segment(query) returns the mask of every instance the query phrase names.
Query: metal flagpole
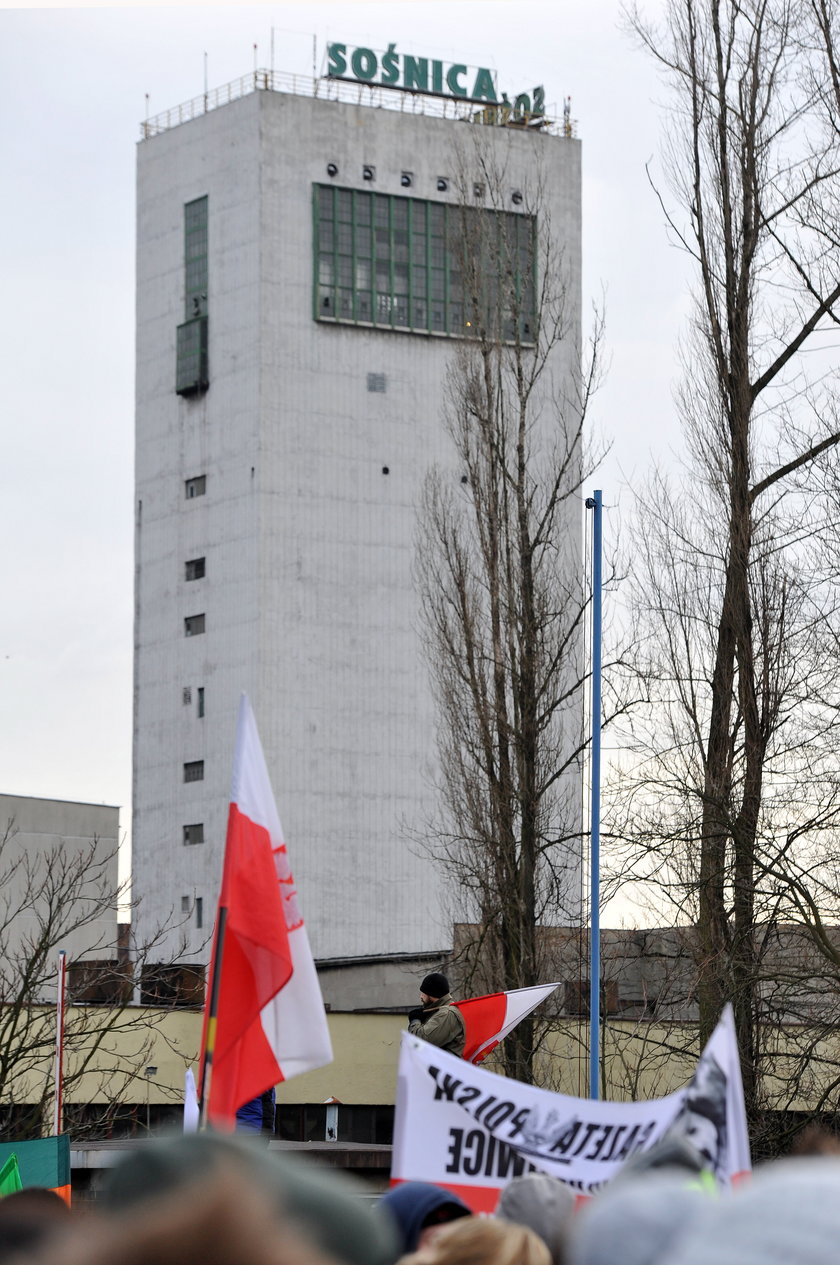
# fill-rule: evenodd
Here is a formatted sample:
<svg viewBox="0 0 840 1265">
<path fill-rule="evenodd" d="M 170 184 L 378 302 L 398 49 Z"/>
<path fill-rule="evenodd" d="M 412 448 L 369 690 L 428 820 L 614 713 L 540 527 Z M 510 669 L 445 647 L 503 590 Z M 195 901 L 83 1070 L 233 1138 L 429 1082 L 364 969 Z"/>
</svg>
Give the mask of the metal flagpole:
<svg viewBox="0 0 840 1265">
<path fill-rule="evenodd" d="M 54 1099 L 53 1136 L 57 1136 L 63 1132 L 63 1067 L 66 983 L 66 952 L 62 950 L 58 954 L 57 982 L 56 1031 L 55 1064 L 54 1078 L 55 1082 Z"/>
<path fill-rule="evenodd" d="M 206 1128 L 207 1111 L 209 1104 L 213 1057 L 216 1037 L 217 1017 L 227 912 L 227 907 L 223 906 L 218 909 L 214 950 L 212 958 L 213 969 L 207 1016 L 205 1041 L 200 1072 L 199 1126 L 202 1130 Z"/>
<path fill-rule="evenodd" d="M 593 509 L 592 640 L 591 775 L 590 920 L 590 1055 L 589 1098 L 595 1100 L 599 1098 L 600 1031 L 600 885 L 599 878 L 600 856 L 600 775 L 601 753 L 601 671 L 602 649 L 602 491 L 596 490 L 593 497 L 586 499 L 586 507 Z"/>
</svg>

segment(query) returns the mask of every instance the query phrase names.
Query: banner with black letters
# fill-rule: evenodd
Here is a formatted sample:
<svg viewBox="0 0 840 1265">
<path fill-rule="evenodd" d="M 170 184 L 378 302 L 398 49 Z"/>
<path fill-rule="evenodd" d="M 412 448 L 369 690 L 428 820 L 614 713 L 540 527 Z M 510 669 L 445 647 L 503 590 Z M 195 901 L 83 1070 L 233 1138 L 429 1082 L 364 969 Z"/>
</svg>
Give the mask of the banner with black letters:
<svg viewBox="0 0 840 1265">
<path fill-rule="evenodd" d="M 680 1134 L 691 1141 L 723 1187 L 751 1168 L 738 1055 L 731 1012 L 728 1008 L 698 1062 L 694 1077 L 686 1088 L 648 1102 L 603 1102 L 557 1094 L 500 1076 L 451 1055 L 414 1036 L 403 1034 L 400 1055 L 391 1182 L 417 1180 L 443 1185 L 456 1191 L 475 1211 L 493 1211 L 502 1187 L 514 1177 L 533 1170 L 551 1173 L 585 1196 L 600 1188 L 636 1152 L 648 1149 L 667 1134 Z"/>
</svg>

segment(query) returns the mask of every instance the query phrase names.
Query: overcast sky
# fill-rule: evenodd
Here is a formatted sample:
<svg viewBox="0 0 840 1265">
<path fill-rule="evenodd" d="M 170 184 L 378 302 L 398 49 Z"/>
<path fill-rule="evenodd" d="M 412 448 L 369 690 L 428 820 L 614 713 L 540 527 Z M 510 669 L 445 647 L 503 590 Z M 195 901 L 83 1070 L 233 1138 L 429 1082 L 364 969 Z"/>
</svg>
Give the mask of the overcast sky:
<svg viewBox="0 0 840 1265">
<path fill-rule="evenodd" d="M 274 27 L 274 69 L 311 75 L 314 34 L 319 66 L 327 39 L 365 45 L 497 68 L 502 88 L 544 84 L 548 104 L 569 96 L 583 148 L 584 303 L 606 294 L 609 375 L 596 407 L 600 428 L 615 446 L 598 479 L 607 504 L 616 502 L 622 484 L 641 479 L 653 454 L 664 456 L 677 445 L 672 406 L 677 337 L 687 311 L 685 262 L 666 237 L 663 217 L 644 170 L 658 151 L 665 92 L 651 64 L 622 30 L 619 5 L 611 0 L 556 0 L 552 4 L 425 1 L 421 3 L 314 3 L 229 6 L 0 10 L 0 421 L 0 792 L 117 804 L 124 830 L 130 826 L 132 692 L 134 219 L 134 154 L 147 104 L 152 115 L 203 92 L 205 52 L 211 89 L 252 70 L 256 42 L 260 66 L 268 66 Z M 605 518 L 609 537 L 616 513 Z"/>
</svg>

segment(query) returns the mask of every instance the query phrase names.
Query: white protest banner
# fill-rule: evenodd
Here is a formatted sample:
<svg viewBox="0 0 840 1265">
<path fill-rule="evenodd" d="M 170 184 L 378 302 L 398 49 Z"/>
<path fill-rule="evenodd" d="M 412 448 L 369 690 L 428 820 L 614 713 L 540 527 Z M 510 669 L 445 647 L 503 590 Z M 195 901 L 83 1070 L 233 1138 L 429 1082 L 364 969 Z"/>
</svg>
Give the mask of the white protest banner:
<svg viewBox="0 0 840 1265">
<path fill-rule="evenodd" d="M 633 1153 L 650 1148 L 671 1130 L 688 1137 L 709 1159 L 722 1185 L 750 1166 L 742 1097 L 737 1119 L 740 1073 L 730 1013 L 716 1029 L 689 1087 L 650 1102 L 602 1102 L 556 1094 L 485 1071 L 406 1033 L 401 1044 L 392 1163 L 392 1183 L 416 1179 L 453 1189 L 475 1211 L 493 1211 L 501 1188 L 516 1175 L 536 1169 L 553 1174 L 583 1194 L 590 1193 L 612 1178 Z M 711 1115 L 720 1112 L 720 1093 L 724 1102 L 724 1127 L 712 1139 L 704 1134 Z"/>
</svg>

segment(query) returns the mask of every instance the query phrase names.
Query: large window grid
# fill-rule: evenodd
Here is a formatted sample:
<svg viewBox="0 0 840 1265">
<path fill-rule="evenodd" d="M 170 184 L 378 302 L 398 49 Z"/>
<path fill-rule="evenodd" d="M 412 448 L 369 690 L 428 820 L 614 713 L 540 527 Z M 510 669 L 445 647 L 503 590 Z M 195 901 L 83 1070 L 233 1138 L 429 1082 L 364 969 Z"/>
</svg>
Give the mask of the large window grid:
<svg viewBox="0 0 840 1265">
<path fill-rule="evenodd" d="M 465 337 L 476 336 L 482 323 L 492 336 L 512 341 L 517 335 L 526 342 L 534 341 L 535 222 L 530 215 L 464 208 L 417 199 L 321 185 L 314 187 L 315 319 Z M 462 261 L 469 261 L 471 275 L 480 281 L 480 297 L 465 301 Z"/>
</svg>

